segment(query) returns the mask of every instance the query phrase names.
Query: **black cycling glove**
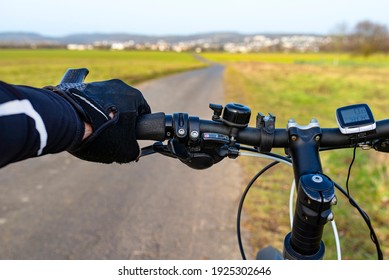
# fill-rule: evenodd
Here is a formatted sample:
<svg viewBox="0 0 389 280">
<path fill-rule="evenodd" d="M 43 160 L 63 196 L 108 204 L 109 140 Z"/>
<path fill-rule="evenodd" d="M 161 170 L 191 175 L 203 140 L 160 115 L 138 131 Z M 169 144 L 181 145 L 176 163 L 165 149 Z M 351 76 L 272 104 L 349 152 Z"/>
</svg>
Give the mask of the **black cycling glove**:
<svg viewBox="0 0 389 280">
<path fill-rule="evenodd" d="M 127 163 L 137 159 L 140 153 L 139 146 L 136 140 L 136 121 L 139 116 L 150 113 L 150 108 L 140 91 L 126 84 L 120 80 L 115 79 L 106 81 L 88 83 L 66 84 L 61 84 L 56 87 L 48 87 L 68 100 L 80 115 L 82 120 L 92 125 L 93 131 L 92 135 L 75 147 L 71 147 L 68 151 L 75 156 L 81 159 L 94 162 L 109 163 L 115 162 L 120 163 Z M 109 113 L 113 113 L 112 119 Z"/>
</svg>

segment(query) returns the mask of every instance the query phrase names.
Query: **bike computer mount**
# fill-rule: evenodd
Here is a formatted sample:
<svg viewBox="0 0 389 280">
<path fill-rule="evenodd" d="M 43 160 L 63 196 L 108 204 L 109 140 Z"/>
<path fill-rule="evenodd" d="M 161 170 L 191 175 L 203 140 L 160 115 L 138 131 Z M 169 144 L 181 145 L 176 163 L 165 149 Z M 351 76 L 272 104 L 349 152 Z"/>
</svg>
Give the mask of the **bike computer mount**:
<svg viewBox="0 0 389 280">
<path fill-rule="evenodd" d="M 336 119 L 340 130 L 342 134 L 351 135 L 364 133 L 367 134 L 375 133 L 376 125 L 372 112 L 367 104 L 355 104 L 339 108 L 336 111 Z"/>
</svg>

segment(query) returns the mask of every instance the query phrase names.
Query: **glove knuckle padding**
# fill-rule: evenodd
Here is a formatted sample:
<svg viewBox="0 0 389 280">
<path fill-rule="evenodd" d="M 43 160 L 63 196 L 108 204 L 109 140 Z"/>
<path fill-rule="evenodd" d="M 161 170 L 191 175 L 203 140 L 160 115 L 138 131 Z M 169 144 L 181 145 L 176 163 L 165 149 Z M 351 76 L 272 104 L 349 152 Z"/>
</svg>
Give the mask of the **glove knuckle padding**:
<svg viewBox="0 0 389 280">
<path fill-rule="evenodd" d="M 93 134 L 85 140 L 79 145 L 68 150 L 71 154 L 84 160 L 106 163 L 118 162 L 119 163 L 126 163 L 135 160 L 139 154 L 139 146 L 136 140 L 136 121 L 138 116 L 145 114 L 150 113 L 150 108 L 144 98 L 140 91 L 126 84 L 119 79 L 106 81 L 89 83 L 81 90 L 73 88 L 64 90 L 81 106 L 83 110 L 82 114 L 88 118 L 84 121 L 91 122 L 93 129 Z M 114 118 L 109 117 L 110 112 L 114 112 Z"/>
<path fill-rule="evenodd" d="M 99 104 L 103 105 L 103 109 L 106 110 L 111 106 L 115 106 L 119 112 L 126 112 L 131 111 L 136 112 L 140 115 L 146 113 L 150 113 L 150 109 L 146 103 L 147 106 L 145 106 L 145 101 L 140 91 L 126 84 L 122 81 L 117 79 L 107 81 L 99 82 L 95 82 L 88 84 L 83 92 L 85 96 Z"/>
</svg>

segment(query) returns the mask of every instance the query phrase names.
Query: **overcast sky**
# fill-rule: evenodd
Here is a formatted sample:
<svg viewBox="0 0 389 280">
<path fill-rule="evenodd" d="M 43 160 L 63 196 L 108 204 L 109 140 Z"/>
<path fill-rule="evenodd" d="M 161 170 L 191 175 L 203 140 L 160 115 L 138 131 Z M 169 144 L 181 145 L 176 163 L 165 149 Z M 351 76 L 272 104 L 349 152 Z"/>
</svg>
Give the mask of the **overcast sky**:
<svg viewBox="0 0 389 280">
<path fill-rule="evenodd" d="M 15 31 L 22 31 L 35 32 L 44 35 L 59 36 L 76 33 L 113 32 L 120 32 L 153 35 L 189 34 L 218 31 L 232 31 L 244 33 L 283 32 L 290 33 L 309 33 L 326 34 L 333 30 L 338 24 L 344 23 L 351 27 L 357 22 L 366 19 L 389 26 L 389 0 L 239 0 L 109 0 L 105 1 L 95 0 L 1 0 L 0 32 Z"/>
</svg>

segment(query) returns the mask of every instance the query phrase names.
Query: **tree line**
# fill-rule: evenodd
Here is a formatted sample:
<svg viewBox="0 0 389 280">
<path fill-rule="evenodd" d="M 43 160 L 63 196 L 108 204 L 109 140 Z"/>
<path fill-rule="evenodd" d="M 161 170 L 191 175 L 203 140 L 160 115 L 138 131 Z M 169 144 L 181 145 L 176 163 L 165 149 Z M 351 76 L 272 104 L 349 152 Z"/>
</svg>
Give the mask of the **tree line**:
<svg viewBox="0 0 389 280">
<path fill-rule="evenodd" d="M 357 23 L 354 27 L 349 30 L 345 24 L 339 24 L 334 30 L 331 35 L 333 39 L 331 43 L 326 46 L 322 46 L 321 50 L 341 52 L 349 52 L 365 56 L 366 57 L 375 53 L 380 53 L 389 54 L 389 31 L 386 25 L 366 20 Z"/>
</svg>

